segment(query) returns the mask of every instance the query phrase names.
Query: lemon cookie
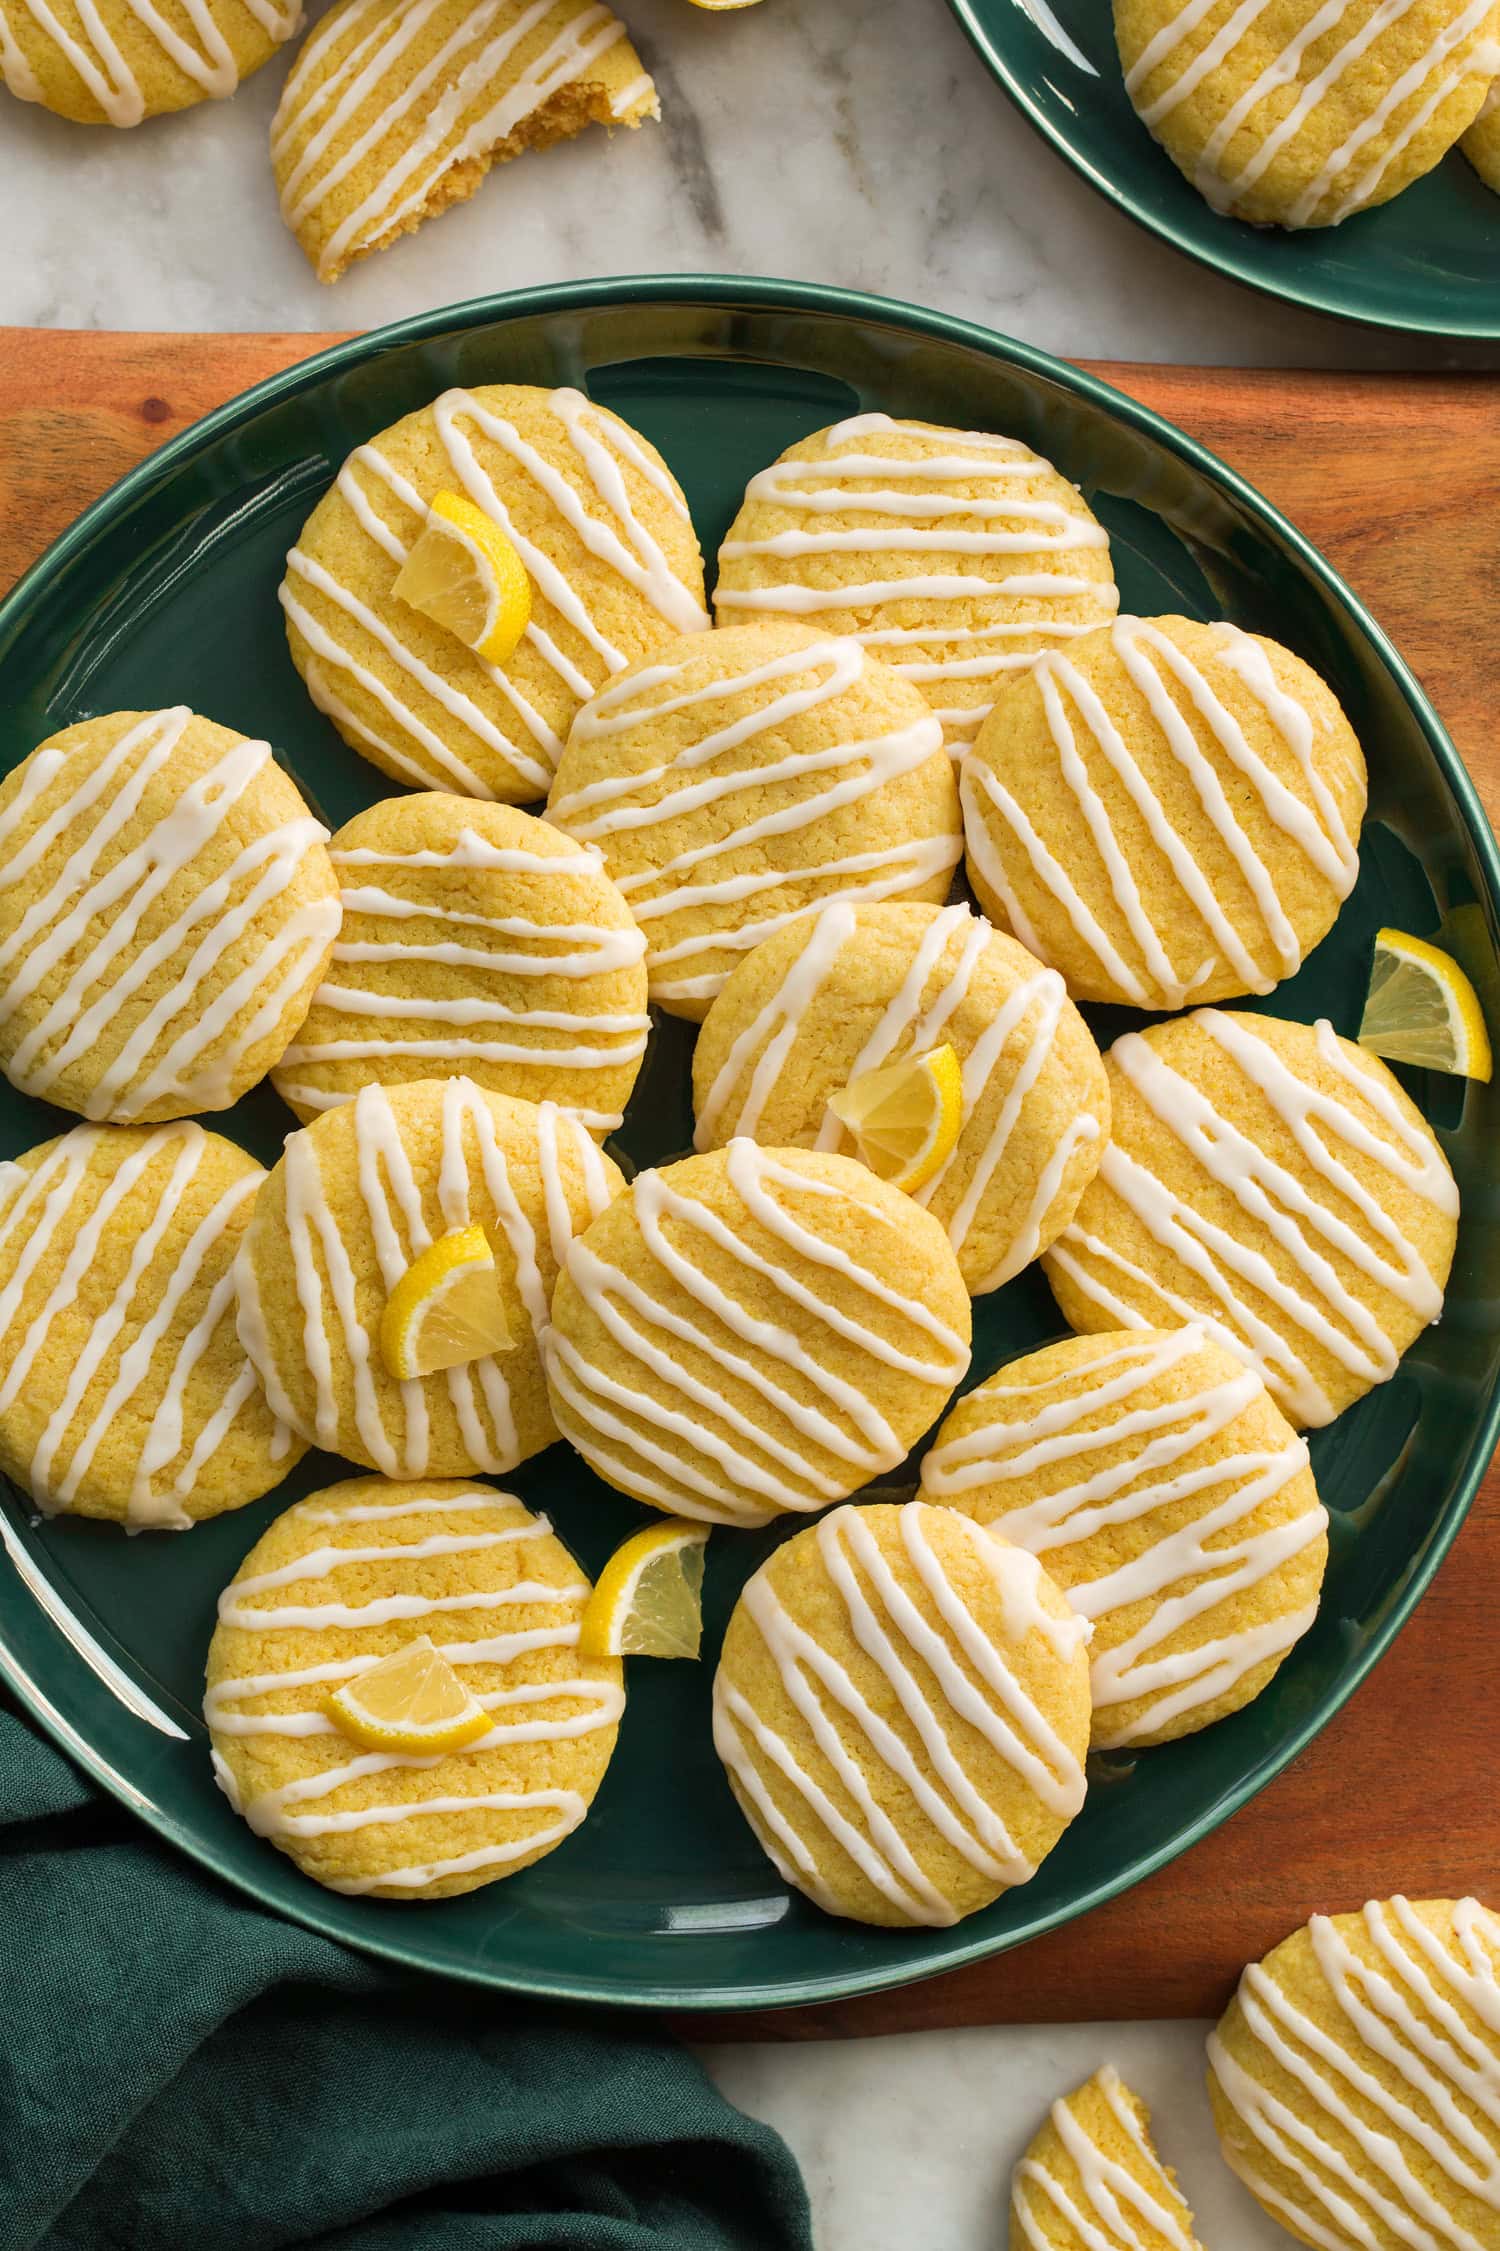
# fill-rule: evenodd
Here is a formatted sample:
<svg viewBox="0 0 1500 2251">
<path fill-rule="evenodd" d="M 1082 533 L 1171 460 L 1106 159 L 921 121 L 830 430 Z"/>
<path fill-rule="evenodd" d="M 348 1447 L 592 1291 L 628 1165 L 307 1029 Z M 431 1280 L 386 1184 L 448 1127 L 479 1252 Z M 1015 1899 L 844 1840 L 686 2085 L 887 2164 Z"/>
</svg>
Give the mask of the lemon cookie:
<svg viewBox="0 0 1500 2251">
<path fill-rule="evenodd" d="M 1273 989 L 1329 930 L 1358 873 L 1357 841 L 1366 801 L 1365 765 L 1357 742 L 1329 688 L 1291 652 L 1231 625 L 1129 617 L 1045 657 L 1001 695 L 963 767 L 962 790 L 970 878 L 985 909 L 1064 976 L 1074 997 L 1160 1009 Z"/>
<path fill-rule="evenodd" d="M 1480 114 L 1461 141 L 1462 151 L 1487 186 L 1500 194 L 1500 80 L 1490 88 Z"/>
<path fill-rule="evenodd" d="M 1209 2090 L 1223 2157 L 1264 2209 L 1297 2239 L 1311 2246 L 1397 2251 L 1441 2243 L 1455 2251 L 1490 2251 L 1500 2240 L 1500 1919 L 1474 1899 L 1411 1902 L 1399 1896 L 1348 1915 L 1318 1916 L 1243 1975 L 1236 1997 L 1209 2042 Z"/>
<path fill-rule="evenodd" d="M 1200 2251 L 1191 2211 L 1152 2143 L 1149 2110 L 1108 2064 L 1083 2085 L 1053 2104 L 1047 2120 L 1012 2173 L 1010 2251 Z"/>
<path fill-rule="evenodd" d="M 1294 1426 L 1321 1425 L 1394 1372 L 1402 1353 L 1440 1313 L 1457 1234 L 1458 1191 L 1432 1130 L 1385 1065 L 1322 1022 L 1313 1027 L 1257 1015 L 1205 1010 L 1119 1039 L 1107 1055 L 1113 1127 L 1098 1173 L 1044 1260 L 1054 1292 L 1071 1327 L 1084 1333 L 1201 1320 L 1210 1336 L 1257 1369 Z"/>
<path fill-rule="evenodd" d="M 147 714 L 120 712 L 80 722 L 43 742 L 0 785 L 0 1066 L 18 1089 L 91 1118 L 133 1123 L 228 1108 L 278 1061 L 300 1024 L 327 962 L 339 922 L 338 887 L 321 828 L 264 742 L 252 741 L 180 707 Z"/>
<path fill-rule="evenodd" d="M 742 1810 L 781 1876 L 829 1913 L 885 1926 L 950 1926 L 1031 1877 L 1083 1804 L 1089 1717 L 1086 1630 L 1032 1556 L 989 1535 L 953 1512 L 917 1503 L 841 1507 L 781 1545 L 746 1584 L 730 1620 L 713 1688 L 713 1740 Z"/>
<path fill-rule="evenodd" d="M 0 79 L 12 94 L 79 123 L 132 127 L 149 118 L 229 95 L 299 29 L 304 18 L 300 0 L 0 0 Z"/>
<path fill-rule="evenodd" d="M 372 1476 L 339 1483 L 290 1508 L 263 1534 L 222 1596 L 208 1659 L 205 1707 L 217 1778 L 237 1811 L 311 1877 L 339 1893 L 393 1899 L 450 1897 L 517 1872 L 554 1849 L 581 1824 L 610 1760 L 624 1703 L 620 1660 L 579 1655 L 579 1628 L 590 1585 L 545 1518 L 490 1486 L 438 1479 L 393 1484 Z M 344 1733 L 327 1700 L 419 1637 L 429 1638 L 492 1722 L 473 1742 L 444 1754 L 371 1749 Z"/>
<path fill-rule="evenodd" d="M 634 127 L 659 114 L 655 88 L 620 21 L 596 0 L 340 0 L 308 35 L 288 79 L 272 126 L 271 155 L 283 216 L 322 281 L 333 282 L 353 263 L 473 195 L 492 166 L 577 133 L 591 122 Z"/>
<path fill-rule="evenodd" d="M 273 1078 L 278 1090 L 303 1120 L 348 1099 L 362 1085 L 464 1074 L 493 1091 L 567 1107 L 598 1135 L 617 1127 L 647 1044 L 645 941 L 598 859 L 544 823 L 516 810 L 440 793 L 421 793 L 380 803 L 356 817 L 332 841 L 331 856 L 341 887 L 343 923 L 328 976 Z"/>
<path fill-rule="evenodd" d="M 1037 1554 L 1077 1611 L 1092 1622 L 1093 1742 L 1104 1749 L 1159 1743 L 1196 1731 L 1251 1702 L 1315 1619 L 1327 1555 L 1326 1523 L 1303 1440 L 1291 1429 L 1256 1373 L 1191 1324 L 1178 1329 L 1117 1332 L 1071 1338 L 1004 1366 L 953 1407 L 922 1464 L 922 1491 Z"/>
<path fill-rule="evenodd" d="M 293 1134 L 263 1191 L 236 1263 L 240 1334 L 278 1413 L 311 1442 L 396 1478 L 510 1469 L 554 1440 L 537 1342 L 571 1231 L 603 1211 L 622 1184 L 619 1171 L 568 1113 L 502 1096 L 457 1077 L 385 1088 L 374 1084 Z M 491 1239 L 511 1349 L 431 1376 L 399 1381 L 386 1370 L 378 1340 L 386 1303 L 410 1265 L 436 1238 L 475 1224 Z"/>
<path fill-rule="evenodd" d="M 1331 0 L 1315 7 L 1306 0 L 1114 0 L 1115 31 L 1130 97 L 1145 124 L 1193 185 L 1216 209 L 1246 220 L 1296 229 L 1336 225 L 1359 210 L 1385 202 L 1433 168 L 1471 124 L 1500 65 L 1500 8 L 1494 0 Z"/>
<path fill-rule="evenodd" d="M 821 1508 L 895 1467 L 940 1411 L 969 1364 L 970 1308 L 956 1261 L 939 1223 L 851 1158 L 797 1150 L 765 1150 L 744 1140 L 645 1174 L 569 1250 L 544 1345 L 556 1425 L 605 1481 L 670 1513 L 743 1525 Z"/>
<path fill-rule="evenodd" d="M 81 1127 L 0 1165 L 0 1465 L 48 1514 L 65 1512 L 120 1521 L 130 1528 L 178 1528 L 256 1499 L 279 1481 L 304 1450 L 270 1409 L 236 1335 L 232 1267 L 265 1173 L 243 1150 L 189 1121 L 148 1128 Z"/>
<path fill-rule="evenodd" d="M 656 450 L 618 417 L 571 388 L 494 385 L 448 391 L 353 451 L 289 554 L 281 594 L 291 653 L 314 701 L 353 747 L 399 781 L 507 803 L 544 797 L 574 713 L 606 680 L 676 635 L 706 629 L 701 556 L 682 493 Z M 515 548 L 531 582 L 531 621 L 505 665 L 491 664 L 392 590 L 439 494 L 455 491 L 480 506 Z"/>
<path fill-rule="evenodd" d="M 869 906 L 839 905 L 800 919 L 762 943 L 735 969 L 709 1011 L 694 1053 L 693 1084 L 700 1150 L 743 1134 L 765 1144 L 852 1150 L 852 1139 L 827 1108 L 828 1098 L 864 1072 L 945 1042 L 953 1047 L 964 1072 L 962 1126 L 952 1154 L 916 1197 L 945 1227 L 971 1294 L 994 1289 L 1036 1257 L 1071 1216 L 1108 1135 L 1108 1087 L 1097 1049 L 1058 976 L 966 908 L 894 903 Z"/>
<path fill-rule="evenodd" d="M 1073 485 L 1019 440 L 872 414 L 812 433 L 752 478 L 720 555 L 715 607 L 723 624 L 768 614 L 802 619 L 828 632 L 852 634 L 918 687 L 936 712 L 954 752 L 970 743 L 1005 675 L 1026 667 L 1038 652 L 1106 622 L 1119 608 L 1106 535 Z"/>
<path fill-rule="evenodd" d="M 581 841 L 596 845 L 647 936 L 651 996 L 671 1012 L 699 1020 L 741 956 L 815 905 L 896 897 L 942 900 L 963 847 L 956 787 L 937 721 L 917 691 L 848 637 L 822 638 L 797 625 L 773 621 L 677 642 L 611 684 L 578 714 L 552 788 L 547 817 Z"/>
</svg>

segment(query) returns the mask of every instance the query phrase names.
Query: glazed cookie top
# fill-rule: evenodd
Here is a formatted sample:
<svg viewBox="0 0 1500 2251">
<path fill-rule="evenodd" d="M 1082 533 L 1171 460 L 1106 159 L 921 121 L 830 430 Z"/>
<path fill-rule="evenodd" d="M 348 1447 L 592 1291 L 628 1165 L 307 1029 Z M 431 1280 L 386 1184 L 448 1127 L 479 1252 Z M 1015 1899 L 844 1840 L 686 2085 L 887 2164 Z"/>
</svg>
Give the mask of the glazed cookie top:
<svg viewBox="0 0 1500 2251">
<path fill-rule="evenodd" d="M 518 804 L 543 797 L 575 712 L 604 682 L 675 635 L 706 630 L 701 557 L 682 493 L 656 450 L 618 417 L 569 388 L 493 385 L 449 391 L 353 451 L 290 551 L 281 596 L 292 654 L 314 700 L 355 748 L 400 781 Z M 490 516 L 515 546 L 532 584 L 532 616 L 516 652 L 503 667 L 490 664 L 391 592 L 396 578 L 439 492 L 465 494 Z"/>
<path fill-rule="evenodd" d="M 720 554 L 715 606 L 722 623 L 776 614 L 855 636 L 922 691 L 955 753 L 970 743 L 1002 680 L 1040 652 L 1107 621 L 1119 608 L 1106 535 L 1073 485 L 1019 440 L 872 414 L 860 415 L 805 437 L 752 479 Z"/>
<path fill-rule="evenodd" d="M 298 1027 L 326 965 L 339 921 L 338 887 L 320 826 L 264 742 L 253 741 L 179 707 L 147 714 L 120 712 L 80 722 L 41 744 L 0 785 L 0 1067 L 20 1090 L 97 1120 L 160 1120 L 228 1108 L 278 1060 Z"/>
<path fill-rule="evenodd" d="M 569 1250 L 544 1346 L 557 1426 L 605 1481 L 671 1513 L 741 1525 L 821 1508 L 895 1467 L 935 1417 L 969 1365 L 970 1305 L 951 1249 L 938 1222 L 852 1159 L 797 1150 L 766 1151 L 742 1140 L 645 1174 Z"/>
<path fill-rule="evenodd" d="M 236 1264 L 240 1335 L 278 1413 L 312 1443 L 400 1479 L 509 1469 L 550 1443 L 556 1434 L 547 1405 L 537 1343 L 571 1232 L 602 1212 L 623 1185 L 618 1170 L 567 1112 L 502 1096 L 457 1077 L 386 1088 L 372 1084 L 287 1139 L 284 1155 L 265 1184 Z M 414 1259 L 443 1233 L 470 1225 L 484 1227 L 495 1255 L 498 1283 L 513 1342 L 509 1351 L 421 1379 L 399 1381 L 386 1370 L 377 1339 L 387 1299 Z"/>
<path fill-rule="evenodd" d="M 1010 2251 L 1200 2251 L 1191 2211 L 1152 2143 L 1149 2111 L 1108 2064 L 1083 2085 L 1057 2102 L 1012 2175 Z"/>
<path fill-rule="evenodd" d="M 1462 151 L 1487 186 L 1500 194 L 1500 78 L 1491 87 L 1478 117 L 1462 139 Z"/>
<path fill-rule="evenodd" d="M 922 1491 L 1038 1555 L 1079 1614 L 1092 1621 L 1093 1742 L 1108 1749 L 1173 1740 L 1240 1709 L 1266 1686 L 1286 1653 L 1314 1623 L 1327 1553 L 1326 1523 L 1303 1440 L 1292 1431 L 1256 1373 L 1211 1341 L 1200 1323 L 1173 1330 L 1141 1330 L 1071 1338 L 1002 1367 L 952 1408 L 922 1464 Z"/>
<path fill-rule="evenodd" d="M 277 1089 L 304 1120 L 347 1099 L 362 1085 L 464 1074 L 493 1091 L 569 1108 L 597 1135 L 617 1128 L 647 1041 L 645 941 L 597 857 L 542 822 L 516 810 L 440 793 L 422 793 L 384 801 L 360 814 L 333 838 L 330 854 L 341 887 L 342 927 L 329 970 L 297 1038 L 274 1075 Z"/>
<path fill-rule="evenodd" d="M 81 1127 L 0 1165 L 0 1465 L 44 1510 L 116 1519 L 131 1528 L 178 1528 L 254 1500 L 282 1479 L 304 1450 L 271 1411 L 236 1335 L 232 1265 L 265 1173 L 243 1150 L 189 1121 L 148 1128 Z"/>
<path fill-rule="evenodd" d="M 514 1496 L 468 1482 L 360 1478 L 319 1491 L 282 1514 L 256 1544 L 223 1594 L 208 1659 L 205 1709 L 219 1784 L 256 1833 L 272 1840 L 316 1880 L 341 1893 L 394 1899 L 453 1895 L 516 1872 L 554 1848 L 581 1823 L 610 1759 L 624 1702 L 620 1660 L 579 1656 L 579 1626 L 590 1585 L 544 1516 L 534 1516 Z M 327 1696 L 420 1636 L 431 1640 L 493 1719 L 489 1731 L 461 1751 L 435 1756 L 373 1752 L 346 1737 L 324 1707 Z"/>
<path fill-rule="evenodd" d="M 1209 2088 L 1224 2159 L 1267 2211 L 1304 2243 L 1389 2251 L 1440 2243 L 1459 2251 L 1488 2251 L 1500 2238 L 1500 1918 L 1474 1899 L 1411 1902 L 1399 1896 L 1349 1915 L 1318 1916 L 1243 1975 L 1237 1995 L 1209 2043 Z"/>
<path fill-rule="evenodd" d="M 272 158 L 283 214 L 322 281 L 334 281 L 355 261 L 473 193 L 491 162 L 578 130 L 591 120 L 632 125 L 658 113 L 655 89 L 618 18 L 594 0 L 341 0 L 311 31 L 289 76 L 272 128 Z"/>
<path fill-rule="evenodd" d="M 1338 224 L 1354 212 L 1389 199 L 1431 169 L 1472 122 L 1500 65 L 1500 5 L 1488 0 L 1329 0 L 1313 8 L 1304 0 L 1115 0 L 1115 28 L 1128 91 L 1145 124 L 1214 208 L 1257 223 L 1299 228 Z"/>
<path fill-rule="evenodd" d="M 897 896 L 941 900 L 962 849 L 956 787 L 938 724 L 917 690 L 849 638 L 823 639 L 797 625 L 773 622 L 676 642 L 613 682 L 578 714 L 552 788 L 547 817 L 580 841 L 596 845 L 647 936 L 651 996 L 671 1012 L 700 1020 L 739 958 L 813 906 Z"/>
<path fill-rule="evenodd" d="M 826 1911 L 876 1925 L 947 1927 L 1031 1877 L 1083 1804 L 1088 1726 L 1087 1631 L 1032 1557 L 984 1533 L 957 1513 L 916 1503 L 841 1507 L 780 1546 L 745 1585 L 726 1632 L 713 1692 L 714 1741 L 741 1806 L 779 1874 Z"/>
<path fill-rule="evenodd" d="M 863 1072 L 948 1042 L 963 1069 L 963 1125 L 950 1159 L 916 1196 L 945 1226 L 971 1294 L 996 1288 L 1036 1257 L 1064 1225 L 1097 1164 L 1108 1130 L 1108 1085 L 1098 1053 L 1059 976 L 962 906 L 845 904 L 800 918 L 758 946 L 731 975 L 709 1012 L 694 1052 L 693 1084 L 700 1150 L 743 1134 L 765 1144 L 853 1151 L 853 1140 L 827 1108 L 828 1098 Z"/>
<path fill-rule="evenodd" d="M 301 0 L 128 0 L 0 0 L 0 78 L 12 94 L 76 122 L 130 127 L 157 115 L 228 96 L 302 26 Z"/>
<path fill-rule="evenodd" d="M 1314 1027 L 1257 1015 L 1204 1010 L 1118 1039 L 1105 1058 L 1111 1084 L 1112 1138 L 1071 1222 L 1045 1256 L 1049 1279 L 1070 1326 L 1086 1332 L 1200 1320 L 1212 1338 L 1258 1369 L 1282 1411 L 1298 1427 L 1323 1424 L 1396 1370 L 1401 1354 L 1440 1313 L 1458 1229 L 1458 1188 L 1433 1132 L 1385 1064 L 1321 1022 Z"/>
<path fill-rule="evenodd" d="M 1042 659 L 999 698 L 962 772 L 969 873 L 984 908 L 1063 974 L 1074 997 L 1161 1009 L 1273 989 L 1328 931 L 1356 879 L 1367 783 L 1361 750 L 1332 693 L 1310 668 L 1279 645 L 1231 626 L 1166 617 L 1124 619 Z"/>
</svg>

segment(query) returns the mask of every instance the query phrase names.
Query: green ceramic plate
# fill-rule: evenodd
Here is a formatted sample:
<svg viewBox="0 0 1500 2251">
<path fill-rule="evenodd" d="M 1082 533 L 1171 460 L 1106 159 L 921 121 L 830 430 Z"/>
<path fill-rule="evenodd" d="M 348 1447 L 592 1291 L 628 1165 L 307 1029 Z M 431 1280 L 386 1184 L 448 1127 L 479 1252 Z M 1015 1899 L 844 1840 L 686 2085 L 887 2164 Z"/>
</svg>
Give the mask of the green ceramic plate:
<svg viewBox="0 0 1500 2251">
<path fill-rule="evenodd" d="M 1500 200 L 1456 152 L 1403 195 L 1338 227 L 1296 233 L 1257 228 L 1216 214 L 1180 174 L 1137 117 L 1126 95 L 1113 36 L 1111 0 L 950 0 L 983 59 L 1021 110 L 1086 180 L 1135 219 L 1184 252 L 1234 278 L 1308 308 L 1395 329 L 1449 337 L 1500 339 Z"/>
<path fill-rule="evenodd" d="M 1110 531 L 1128 607 L 1229 617 L 1284 638 L 1332 680 L 1372 757 L 1373 803 L 1361 882 L 1335 932 L 1272 1005 L 1353 1028 L 1373 929 L 1383 920 L 1428 933 L 1463 905 L 1495 1000 L 1497 850 L 1456 756 L 1410 675 L 1329 568 L 1231 472 L 1141 408 L 1065 366 L 972 328 L 885 303 L 781 284 L 676 278 L 543 291 L 432 315 L 337 348 L 253 390 L 160 451 L 85 514 L 0 609 L 0 705 L 7 762 L 86 712 L 180 700 L 278 744 L 329 821 L 339 822 L 392 787 L 344 746 L 308 702 L 287 656 L 275 594 L 284 550 L 348 449 L 450 384 L 514 379 L 581 384 L 649 434 L 681 478 L 711 557 L 749 475 L 800 434 L 871 407 L 1023 435 L 1079 481 Z M 1448 1317 L 1410 1353 L 1398 1378 L 1314 1441 L 1319 1476 L 1333 1515 L 1333 1561 L 1322 1619 L 1256 1705 L 1210 1732 L 1154 1753 L 1100 1762 L 1087 1810 L 1031 1885 L 950 1933 L 891 1934 L 830 1921 L 787 1893 L 740 1820 L 709 1745 L 708 1695 L 713 1649 L 739 1584 L 773 1535 L 717 1533 L 708 1558 L 708 1654 L 703 1666 L 638 1664 L 619 1752 L 589 1821 L 563 1848 L 526 1874 L 449 1904 L 346 1901 L 317 1889 L 238 1822 L 212 1785 L 198 1702 L 216 1595 L 278 1506 L 347 1470 L 315 1455 L 278 1496 L 178 1537 L 126 1538 L 78 1519 L 39 1524 L 16 1495 L 0 1504 L 0 1663 L 30 1705 L 87 1769 L 176 1844 L 271 1907 L 364 1948 L 499 1987 L 624 2003 L 733 2008 L 829 1998 L 907 1981 L 1010 1945 L 1076 1915 L 1158 1867 L 1225 1818 L 1298 1752 L 1365 1675 L 1419 1597 L 1459 1524 L 1495 1438 L 1500 1328 L 1490 1291 L 1500 1266 L 1499 1089 L 1415 1088 L 1440 1126 L 1465 1191 L 1466 1215 Z M 513 1478 L 594 1568 L 640 1515 L 559 1446 Z M 621 1138 L 637 1161 L 681 1151 L 689 1139 L 688 1027 L 661 1025 Z M 1061 1327 L 1035 1272 L 978 1306 L 975 1377 Z M 291 1119 L 267 1087 L 241 1104 L 226 1128 L 270 1162 Z M 0 1088 L 0 1151 L 18 1152 L 70 1122 Z"/>
</svg>

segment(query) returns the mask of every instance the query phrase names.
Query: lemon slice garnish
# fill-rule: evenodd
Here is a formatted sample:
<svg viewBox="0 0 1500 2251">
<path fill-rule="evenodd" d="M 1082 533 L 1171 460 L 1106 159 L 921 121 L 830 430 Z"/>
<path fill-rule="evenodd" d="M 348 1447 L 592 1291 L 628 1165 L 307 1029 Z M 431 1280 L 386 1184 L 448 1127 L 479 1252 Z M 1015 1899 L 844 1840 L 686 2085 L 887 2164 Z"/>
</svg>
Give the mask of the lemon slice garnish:
<svg viewBox="0 0 1500 2251">
<path fill-rule="evenodd" d="M 458 1750 L 478 1740 L 491 1726 L 490 1716 L 464 1685 L 454 1668 L 426 1635 L 412 1641 L 327 1697 L 324 1708 L 343 1734 L 372 1749 L 437 1754 Z"/>
<path fill-rule="evenodd" d="M 482 1228 L 476 1225 L 447 1231 L 418 1256 L 392 1290 L 380 1322 L 380 1348 L 387 1370 L 400 1381 L 425 1376 L 507 1350 L 513 1342 L 500 1294 L 494 1255 Z"/>
<path fill-rule="evenodd" d="M 1377 933 L 1371 976 L 1358 1036 L 1359 1044 L 1385 1058 L 1485 1082 L 1493 1075 L 1491 1043 L 1478 997 L 1467 975 L 1450 955 L 1421 938 L 1386 927 Z"/>
<path fill-rule="evenodd" d="M 829 1098 L 828 1107 L 853 1135 L 861 1158 L 880 1178 L 911 1194 L 932 1178 L 953 1150 L 962 1127 L 963 1093 L 961 1066 L 953 1046 L 946 1044 L 857 1076 L 844 1089 Z"/>
<path fill-rule="evenodd" d="M 756 4 L 758 0 L 691 0 L 691 4 L 706 12 L 734 12 Z"/>
<path fill-rule="evenodd" d="M 476 503 L 462 494 L 444 490 L 432 501 L 427 525 L 413 544 L 393 586 L 394 595 L 449 632 L 488 662 L 502 665 L 513 655 L 531 616 L 531 583 L 518 552 L 508 537 Z"/>
<path fill-rule="evenodd" d="M 628 1538 L 608 1561 L 585 1608 L 578 1646 L 583 1656 L 640 1655 L 669 1658 L 696 1658 L 701 1638 L 701 1597 L 708 1526 L 670 1518 Z"/>
</svg>

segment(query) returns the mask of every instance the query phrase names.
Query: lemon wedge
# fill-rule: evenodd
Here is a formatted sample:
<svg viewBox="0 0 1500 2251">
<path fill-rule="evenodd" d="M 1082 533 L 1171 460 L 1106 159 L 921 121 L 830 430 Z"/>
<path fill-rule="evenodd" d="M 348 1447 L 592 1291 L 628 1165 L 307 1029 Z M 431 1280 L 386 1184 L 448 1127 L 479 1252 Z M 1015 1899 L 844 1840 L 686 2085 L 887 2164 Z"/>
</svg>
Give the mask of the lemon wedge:
<svg viewBox="0 0 1500 2251">
<path fill-rule="evenodd" d="M 531 583 L 518 552 L 507 536 L 475 502 L 461 494 L 444 490 L 432 501 L 427 525 L 413 544 L 392 588 L 397 598 L 438 624 L 491 664 L 503 664 L 513 655 L 531 616 Z"/>
<path fill-rule="evenodd" d="M 1371 976 L 1358 1036 L 1358 1043 L 1382 1057 L 1488 1083 L 1492 1074 L 1491 1044 L 1478 996 L 1465 972 L 1450 955 L 1421 938 L 1385 927 L 1377 933 Z"/>
<path fill-rule="evenodd" d="M 708 1526 L 669 1518 L 626 1539 L 606 1564 L 587 1604 L 580 1629 L 579 1648 L 583 1656 L 638 1655 L 671 1658 L 697 1657 L 701 1638 L 701 1599 Z"/>
<path fill-rule="evenodd" d="M 325 1710 L 343 1734 L 371 1749 L 438 1755 L 467 1747 L 490 1729 L 491 1718 L 429 1638 L 422 1635 L 326 1697 Z"/>
<path fill-rule="evenodd" d="M 415 1259 L 390 1294 L 380 1324 L 380 1351 L 389 1373 L 400 1381 L 425 1376 L 507 1350 L 513 1342 L 500 1294 L 494 1257 L 483 1229 L 475 1225 L 447 1231 Z"/>
<path fill-rule="evenodd" d="M 963 1103 L 962 1069 L 953 1046 L 946 1044 L 856 1076 L 844 1089 L 829 1098 L 828 1107 L 855 1138 L 860 1157 L 878 1176 L 910 1194 L 927 1184 L 951 1153 L 961 1132 Z"/>
</svg>

